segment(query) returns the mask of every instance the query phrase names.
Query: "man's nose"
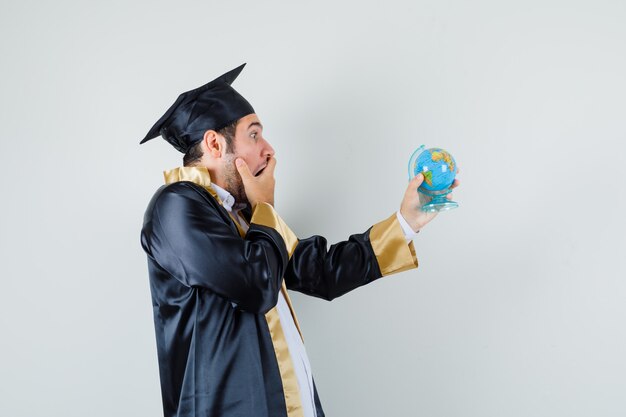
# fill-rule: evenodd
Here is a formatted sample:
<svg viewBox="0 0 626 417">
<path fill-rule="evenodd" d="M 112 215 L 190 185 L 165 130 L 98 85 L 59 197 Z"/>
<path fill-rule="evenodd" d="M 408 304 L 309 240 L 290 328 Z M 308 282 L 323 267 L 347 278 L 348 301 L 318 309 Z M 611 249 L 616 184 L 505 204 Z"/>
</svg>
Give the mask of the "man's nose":
<svg viewBox="0 0 626 417">
<path fill-rule="evenodd" d="M 266 146 L 264 150 L 264 155 L 267 157 L 273 157 L 275 154 L 275 152 L 272 146 L 266 140 Z"/>
</svg>

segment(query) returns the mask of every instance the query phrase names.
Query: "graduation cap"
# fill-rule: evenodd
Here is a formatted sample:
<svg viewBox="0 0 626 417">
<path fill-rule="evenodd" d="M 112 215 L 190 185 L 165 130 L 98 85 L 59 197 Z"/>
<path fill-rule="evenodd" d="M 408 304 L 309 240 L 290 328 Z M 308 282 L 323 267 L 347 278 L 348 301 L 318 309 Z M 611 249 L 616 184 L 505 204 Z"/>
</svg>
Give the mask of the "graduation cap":
<svg viewBox="0 0 626 417">
<path fill-rule="evenodd" d="M 182 153 L 186 153 L 189 148 L 203 139 L 204 133 L 208 130 L 219 130 L 233 123 L 242 117 L 254 113 L 254 110 L 247 100 L 231 87 L 231 83 L 235 80 L 246 64 L 240 66 L 226 73 L 204 85 L 195 89 L 181 94 L 175 102 L 154 125 L 140 144 L 152 139 L 160 135 Z"/>
</svg>

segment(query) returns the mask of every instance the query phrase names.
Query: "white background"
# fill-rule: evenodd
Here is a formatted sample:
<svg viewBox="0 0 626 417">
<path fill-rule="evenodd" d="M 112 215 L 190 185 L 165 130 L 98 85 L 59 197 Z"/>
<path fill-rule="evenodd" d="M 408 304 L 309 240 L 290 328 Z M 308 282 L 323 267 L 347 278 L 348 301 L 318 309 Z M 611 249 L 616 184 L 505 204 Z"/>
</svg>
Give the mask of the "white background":
<svg viewBox="0 0 626 417">
<path fill-rule="evenodd" d="M 380 280 L 330 303 L 292 293 L 327 416 L 622 416 L 626 414 L 626 255 L 623 172 L 626 161 L 626 4 L 622 1 L 355 1 L 277 2 L 53 1 L 4 1 L 0 11 L 0 150 L 2 197 L 0 224 L 1 283 L 0 324 L 0 416 L 153 416 L 162 414 L 157 361 L 146 261 L 139 239 L 143 213 L 152 193 L 162 184 L 162 170 L 181 165 L 181 155 L 160 138 L 139 146 L 138 142 L 181 92 L 197 87 L 244 62 L 249 63 L 233 86 L 253 104 L 278 155 L 276 209 L 299 237 L 322 234 L 331 244 L 363 231 L 397 211 L 407 184 L 406 164 L 413 150 L 422 143 L 450 150 L 459 162 L 461 187 L 453 193 L 461 208 L 439 215 L 415 240 L 420 268 Z"/>
</svg>

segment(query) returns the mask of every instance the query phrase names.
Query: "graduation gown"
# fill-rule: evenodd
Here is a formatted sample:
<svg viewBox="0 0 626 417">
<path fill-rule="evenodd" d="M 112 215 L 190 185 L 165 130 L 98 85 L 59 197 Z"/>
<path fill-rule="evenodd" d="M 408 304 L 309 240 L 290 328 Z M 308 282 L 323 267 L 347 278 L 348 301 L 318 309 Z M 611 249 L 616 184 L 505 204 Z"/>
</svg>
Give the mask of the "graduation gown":
<svg viewBox="0 0 626 417">
<path fill-rule="evenodd" d="M 299 240 L 270 204 L 262 203 L 243 211 L 250 225 L 246 234 L 220 203 L 212 187 L 208 169 L 200 167 L 182 167 L 165 172 L 166 184 L 157 190 L 146 209 L 140 242 L 147 256 L 156 338 L 164 416 L 277 417 L 302 417 L 298 384 L 276 308 L 279 291 L 283 292 L 290 306 L 286 288 L 317 297 L 330 300 L 381 277 L 418 267 L 413 242 L 407 243 L 395 213 L 361 233 L 351 235 L 348 240 L 328 246 L 322 235 Z M 325 416 L 315 389 L 316 416 Z"/>
</svg>

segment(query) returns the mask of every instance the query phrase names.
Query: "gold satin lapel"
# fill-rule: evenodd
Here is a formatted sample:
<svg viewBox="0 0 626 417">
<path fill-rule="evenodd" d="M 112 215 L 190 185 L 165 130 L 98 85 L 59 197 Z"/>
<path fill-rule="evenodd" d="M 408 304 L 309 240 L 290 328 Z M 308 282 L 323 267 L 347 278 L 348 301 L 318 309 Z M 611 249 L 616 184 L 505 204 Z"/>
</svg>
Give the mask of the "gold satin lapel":
<svg viewBox="0 0 626 417">
<path fill-rule="evenodd" d="M 302 332 L 300 328 L 299 323 L 291 302 L 284 280 L 283 281 L 283 282 L 281 290 L 283 294 L 289 308 L 295 324 L 298 331 L 301 337 L 301 339 L 304 343 Z"/>
<path fill-rule="evenodd" d="M 302 417 L 304 416 L 299 389 L 299 386 L 285 336 L 281 326 L 278 312 L 276 306 L 265 315 L 268 324 L 281 376 L 288 417 Z"/>
<path fill-rule="evenodd" d="M 199 185 L 206 189 L 220 204 L 222 203 L 214 189 L 211 186 L 211 179 L 209 171 L 206 167 L 177 167 L 163 172 L 166 185 L 167 184 L 182 181 L 189 181 Z"/>
<path fill-rule="evenodd" d="M 274 209 L 270 204 L 263 202 L 256 204 L 254 208 L 250 223 L 258 224 L 273 228 L 280 234 L 284 241 L 290 259 L 298 243 L 297 237 L 278 215 Z"/>
<path fill-rule="evenodd" d="M 373 225 L 370 231 L 370 241 L 376 257 L 382 275 L 384 276 L 418 267 L 418 263 L 413 243 L 407 244 L 402 228 L 395 213 L 387 219 Z"/>
</svg>

